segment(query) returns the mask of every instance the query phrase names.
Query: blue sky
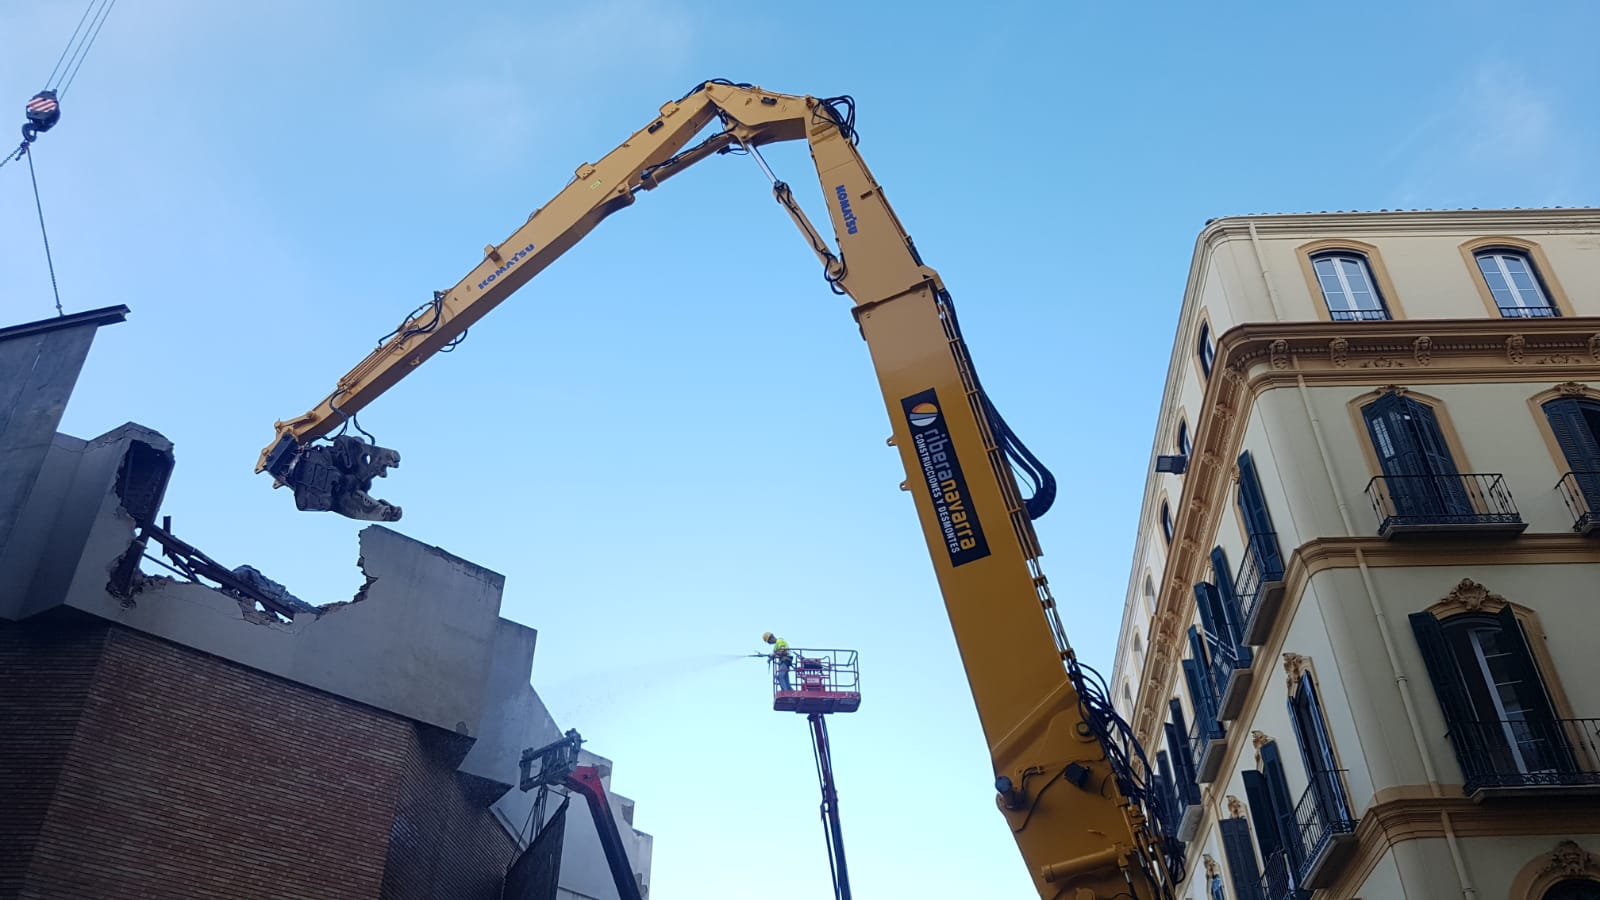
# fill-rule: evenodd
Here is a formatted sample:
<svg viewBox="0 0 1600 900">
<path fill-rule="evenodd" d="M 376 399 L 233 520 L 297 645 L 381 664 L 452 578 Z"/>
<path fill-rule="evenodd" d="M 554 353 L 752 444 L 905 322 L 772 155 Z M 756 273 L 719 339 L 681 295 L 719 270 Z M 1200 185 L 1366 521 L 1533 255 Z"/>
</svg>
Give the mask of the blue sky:
<svg viewBox="0 0 1600 900">
<path fill-rule="evenodd" d="M 561 9 L 491 0 L 463 7 L 407 2 L 229 4 L 155 0 L 118 5 L 35 157 L 66 310 L 127 303 L 130 320 L 102 332 L 62 427 L 85 438 L 135 420 L 174 439 L 179 464 L 165 504 L 178 533 L 228 564 L 251 563 L 314 603 L 347 599 L 358 587 L 356 521 L 298 512 L 251 469 L 276 420 L 307 410 L 409 310 L 454 282 L 564 184 L 697 81 L 723 76 L 793 93 L 855 96 L 863 152 L 926 259 L 952 288 L 984 383 L 1017 432 L 1059 477 L 1062 496 L 1038 527 L 1071 638 L 1087 662 L 1109 670 L 1166 360 L 1194 239 L 1208 217 L 1248 212 L 1595 204 L 1600 9 L 1589 3 L 1451 2 L 1308 4 L 803 4 L 606 0 Z M 832 724 L 852 879 L 858 896 L 1029 896 L 1029 881 L 993 803 L 988 758 L 899 464 L 864 343 L 751 160 L 712 158 L 612 219 L 474 329 L 458 353 L 436 358 L 363 413 L 362 424 L 405 457 L 379 493 L 407 510 L 399 530 L 507 575 L 503 614 L 540 630 L 533 682 L 557 718 L 617 761 L 613 788 L 638 800 L 637 825 L 656 835 L 655 900 L 746 896 L 781 885 L 799 898 L 829 893 L 805 720 L 770 711 L 761 664 L 745 658 L 768 628 L 799 645 L 853 646 L 863 653 L 864 706 Z M 0 320 L 14 324 L 54 313 L 24 163 L 0 169 Z M 17 112 L 50 71 L 83 3 L 0 0 L 0 89 Z M 767 153 L 820 222 L 825 215 L 802 147 Z"/>
</svg>

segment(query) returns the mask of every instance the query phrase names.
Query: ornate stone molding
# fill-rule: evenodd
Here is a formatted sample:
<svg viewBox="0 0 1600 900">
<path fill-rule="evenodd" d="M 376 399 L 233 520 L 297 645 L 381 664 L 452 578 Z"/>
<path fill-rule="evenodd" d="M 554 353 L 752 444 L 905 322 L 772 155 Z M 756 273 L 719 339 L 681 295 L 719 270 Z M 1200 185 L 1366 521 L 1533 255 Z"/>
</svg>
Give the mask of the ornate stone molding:
<svg viewBox="0 0 1600 900">
<path fill-rule="evenodd" d="M 1576 396 L 1581 396 L 1586 392 L 1587 386 L 1579 382 L 1573 381 L 1569 381 L 1558 385 L 1556 389 L 1563 395 Z"/>
<path fill-rule="evenodd" d="M 1269 348 L 1271 366 L 1275 369 L 1286 369 L 1289 365 L 1289 344 L 1287 340 L 1277 339 L 1272 342 Z"/>
<path fill-rule="evenodd" d="M 1245 814 L 1244 810 L 1244 806 L 1237 796 L 1231 795 L 1227 795 L 1226 802 L 1230 818 L 1243 818 Z"/>
<path fill-rule="evenodd" d="M 1484 586 L 1469 578 L 1465 578 L 1440 602 L 1463 605 L 1467 610 L 1475 612 L 1482 610 L 1487 604 L 1497 608 L 1503 608 L 1506 603 L 1504 596 L 1490 591 Z"/>
<path fill-rule="evenodd" d="M 1559 842 L 1550 854 L 1540 874 L 1554 874 L 1564 877 L 1576 877 L 1600 872 L 1600 860 L 1570 839 Z"/>
<path fill-rule="evenodd" d="M 1349 341 L 1345 337 L 1341 336 L 1333 338 L 1329 345 L 1331 362 L 1334 366 L 1342 368 L 1346 366 L 1348 362 Z"/>
<path fill-rule="evenodd" d="M 1524 360 L 1527 341 L 1523 335 L 1513 334 L 1506 339 L 1506 349 L 1507 359 L 1514 364 L 1521 364 Z"/>
<path fill-rule="evenodd" d="M 1214 858 L 1209 854 L 1203 854 L 1203 859 L 1206 876 L 1208 880 L 1218 877 L 1220 873 L 1218 865 Z"/>
<path fill-rule="evenodd" d="M 1417 338 L 1413 345 L 1415 358 L 1419 365 L 1428 366 L 1431 360 L 1432 338 L 1424 335 Z"/>
<path fill-rule="evenodd" d="M 1273 741 L 1273 738 L 1258 730 L 1251 731 L 1251 742 L 1255 751 L 1255 759 L 1256 767 L 1259 771 L 1263 765 L 1262 761 L 1261 750 L 1265 744 Z"/>
<path fill-rule="evenodd" d="M 1600 363 L 1600 333 L 1597 333 L 1588 340 L 1588 348 L 1591 355 L 1595 362 Z"/>
<path fill-rule="evenodd" d="M 1296 653 L 1284 652 L 1282 657 L 1287 680 L 1288 691 L 1292 697 L 1303 675 L 1307 671 L 1310 661 L 1308 657 Z"/>
</svg>

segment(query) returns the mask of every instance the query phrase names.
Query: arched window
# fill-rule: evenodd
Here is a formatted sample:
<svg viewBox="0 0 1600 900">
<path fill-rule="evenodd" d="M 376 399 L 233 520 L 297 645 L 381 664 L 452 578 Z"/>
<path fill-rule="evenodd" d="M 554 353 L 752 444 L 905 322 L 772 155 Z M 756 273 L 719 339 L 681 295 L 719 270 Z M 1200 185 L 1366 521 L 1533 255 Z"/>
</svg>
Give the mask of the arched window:
<svg viewBox="0 0 1600 900">
<path fill-rule="evenodd" d="M 1600 401 L 1591 397 L 1563 397 L 1543 403 L 1542 408 L 1567 464 L 1568 472 L 1563 479 L 1563 488 L 1568 494 L 1569 505 L 1581 521 L 1588 522 L 1600 516 Z"/>
<path fill-rule="evenodd" d="M 1209 323 L 1203 321 L 1200 327 L 1197 350 L 1199 360 L 1203 373 L 1208 377 L 1211 373 L 1215 355 L 1215 349 Z"/>
<path fill-rule="evenodd" d="M 1464 773 L 1467 789 L 1567 783 L 1580 764 L 1573 750 L 1584 736 L 1572 722 L 1559 719 L 1545 679 L 1554 673 L 1541 672 L 1526 632 L 1513 607 L 1493 594 L 1479 608 L 1439 618 L 1432 612 L 1413 613 L 1409 619 L 1451 736 L 1451 744 Z"/>
<path fill-rule="evenodd" d="M 1177 433 L 1177 448 L 1180 454 L 1187 456 L 1191 455 L 1192 447 L 1186 421 L 1180 420 Z"/>
<path fill-rule="evenodd" d="M 1558 317 L 1560 312 L 1553 303 L 1529 255 L 1523 251 L 1507 248 L 1485 248 L 1477 251 L 1473 256 L 1503 318 Z"/>
<path fill-rule="evenodd" d="M 1377 289 L 1366 256 L 1355 251 L 1336 250 L 1315 254 L 1311 259 L 1316 278 L 1331 318 L 1336 321 L 1387 320 L 1390 316 L 1385 303 Z"/>
<path fill-rule="evenodd" d="M 1174 527 L 1169 504 L 1163 500 L 1160 512 L 1161 526 L 1166 542 L 1170 544 L 1174 534 Z"/>
<path fill-rule="evenodd" d="M 1383 488 L 1392 507 L 1385 514 L 1418 521 L 1470 517 L 1475 514 L 1467 482 L 1460 474 L 1433 408 L 1414 398 L 1398 392 L 1387 392 L 1361 409 L 1383 474 Z"/>
</svg>

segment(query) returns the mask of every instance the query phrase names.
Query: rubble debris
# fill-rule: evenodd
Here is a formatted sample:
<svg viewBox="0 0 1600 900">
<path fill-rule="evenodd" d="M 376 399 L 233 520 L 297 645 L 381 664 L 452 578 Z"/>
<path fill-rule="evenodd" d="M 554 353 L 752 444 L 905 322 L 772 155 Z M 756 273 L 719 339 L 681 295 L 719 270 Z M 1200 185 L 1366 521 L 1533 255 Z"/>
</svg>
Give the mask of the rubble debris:
<svg viewBox="0 0 1600 900">
<path fill-rule="evenodd" d="M 109 593 L 128 605 L 149 579 L 138 568 L 139 558 L 148 558 L 197 583 L 204 579 L 217 583 L 216 589 L 238 601 L 248 620 L 260 622 L 265 621 L 255 607 L 276 618 L 269 621 L 293 621 L 297 614 L 320 615 L 328 611 L 328 607 L 318 607 L 297 598 L 282 585 L 268 578 L 251 566 L 245 565 L 229 569 L 171 533 L 171 516 L 165 516 L 161 526 L 149 523 L 140 524 L 137 534 L 127 550 L 112 566 L 112 576 L 106 587 Z M 150 540 L 159 544 L 170 565 L 145 553 Z"/>
<path fill-rule="evenodd" d="M 285 586 L 269 578 L 252 566 L 246 564 L 234 568 L 232 572 L 241 582 L 250 586 L 262 593 L 270 596 L 284 607 L 299 613 L 303 612 L 315 614 L 320 612 L 319 608 L 300 599 L 289 592 Z"/>
</svg>

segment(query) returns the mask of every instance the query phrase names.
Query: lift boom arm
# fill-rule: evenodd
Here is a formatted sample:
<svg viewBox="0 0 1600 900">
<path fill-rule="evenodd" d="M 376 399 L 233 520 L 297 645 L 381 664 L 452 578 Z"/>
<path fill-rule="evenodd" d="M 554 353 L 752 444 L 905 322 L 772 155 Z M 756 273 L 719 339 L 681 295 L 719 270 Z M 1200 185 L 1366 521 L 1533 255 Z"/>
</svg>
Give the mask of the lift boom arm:
<svg viewBox="0 0 1600 900">
<path fill-rule="evenodd" d="M 574 180 L 503 243 L 485 248 L 485 258 L 463 280 L 422 307 L 344 377 L 316 409 L 277 424 L 277 437 L 262 452 L 256 468 L 295 488 L 301 509 L 334 509 L 357 518 L 398 518 L 399 510 L 364 495 L 371 476 L 398 462 L 398 455 L 357 441 L 330 449 L 313 445 L 454 339 L 615 212 L 693 163 L 719 152 L 748 151 L 760 161 L 759 147 L 776 141 L 807 140 L 839 248 L 826 242 L 762 160 L 776 195 L 816 253 L 835 292 L 847 295 L 873 363 L 913 497 L 994 766 L 997 803 L 1042 897 L 1078 900 L 1167 898 L 1181 876 L 1182 848 L 1164 833 L 1163 805 L 1153 799 L 1150 768 L 1098 689 L 1088 684 L 1067 643 L 1043 572 L 1032 520 L 1054 490 L 1047 477 L 1033 501 L 1023 500 L 1006 455 L 1014 439 L 984 394 L 961 336 L 953 301 L 935 270 L 925 265 L 856 148 L 852 101 L 780 94 L 725 82 L 706 82 L 674 103 L 599 162 L 578 167 Z M 698 144 L 688 143 L 715 122 L 721 127 Z"/>
</svg>

